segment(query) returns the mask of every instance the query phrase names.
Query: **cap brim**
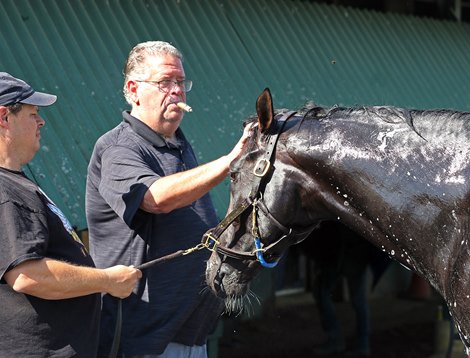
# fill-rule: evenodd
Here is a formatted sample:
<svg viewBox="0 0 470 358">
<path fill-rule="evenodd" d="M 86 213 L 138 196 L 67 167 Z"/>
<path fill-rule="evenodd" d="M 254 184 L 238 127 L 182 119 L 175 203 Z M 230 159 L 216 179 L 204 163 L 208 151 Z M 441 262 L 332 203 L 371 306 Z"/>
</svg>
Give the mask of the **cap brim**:
<svg viewBox="0 0 470 358">
<path fill-rule="evenodd" d="M 40 92 L 34 92 L 32 95 L 23 100 L 19 101 L 21 103 L 39 106 L 47 106 L 51 105 L 56 102 L 57 98 L 57 96 Z"/>
</svg>

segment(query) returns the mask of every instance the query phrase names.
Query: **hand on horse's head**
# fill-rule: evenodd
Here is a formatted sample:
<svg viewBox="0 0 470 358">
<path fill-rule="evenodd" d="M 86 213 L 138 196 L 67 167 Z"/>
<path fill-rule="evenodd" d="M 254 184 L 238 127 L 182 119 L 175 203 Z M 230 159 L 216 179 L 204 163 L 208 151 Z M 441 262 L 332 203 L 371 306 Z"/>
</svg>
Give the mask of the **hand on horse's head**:
<svg viewBox="0 0 470 358">
<path fill-rule="evenodd" d="M 253 123 L 248 123 L 244 128 L 243 133 L 241 137 L 237 143 L 231 151 L 227 156 L 229 158 L 229 162 L 231 162 L 236 159 L 240 157 L 240 156 L 244 150 L 247 142 L 250 135 L 251 130 L 253 126 Z"/>
</svg>

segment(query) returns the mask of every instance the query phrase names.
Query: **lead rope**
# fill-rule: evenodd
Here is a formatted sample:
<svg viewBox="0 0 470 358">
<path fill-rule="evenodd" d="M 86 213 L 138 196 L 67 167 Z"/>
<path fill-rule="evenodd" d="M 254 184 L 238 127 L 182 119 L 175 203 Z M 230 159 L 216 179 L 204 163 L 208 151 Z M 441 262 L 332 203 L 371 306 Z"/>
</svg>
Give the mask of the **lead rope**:
<svg viewBox="0 0 470 358">
<path fill-rule="evenodd" d="M 151 260 L 140 265 L 135 268 L 142 270 L 146 269 L 179 257 L 187 255 L 208 247 L 205 243 L 201 243 L 193 247 L 185 250 L 180 250 L 168 255 L 155 259 Z M 118 303 L 116 321 L 116 325 L 111 350 L 109 354 L 109 358 L 116 358 L 119 350 L 121 336 L 122 326 L 122 303 L 123 299 L 118 299 Z"/>
</svg>

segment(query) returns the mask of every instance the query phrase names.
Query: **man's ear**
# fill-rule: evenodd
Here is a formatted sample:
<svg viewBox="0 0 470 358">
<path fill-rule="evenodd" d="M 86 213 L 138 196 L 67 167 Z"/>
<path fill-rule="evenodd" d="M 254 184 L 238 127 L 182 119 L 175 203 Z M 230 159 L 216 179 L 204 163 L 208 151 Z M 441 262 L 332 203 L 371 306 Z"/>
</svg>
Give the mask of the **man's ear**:
<svg viewBox="0 0 470 358">
<path fill-rule="evenodd" d="M 9 114 L 7 107 L 3 106 L 0 106 L 0 125 L 1 127 L 5 127 L 8 123 L 8 112 Z"/>
<path fill-rule="evenodd" d="M 136 81 L 132 80 L 128 80 L 126 84 L 127 90 L 131 97 L 133 102 L 135 102 L 136 104 L 140 104 L 137 102 L 139 102 L 137 94 L 137 85 Z"/>
</svg>

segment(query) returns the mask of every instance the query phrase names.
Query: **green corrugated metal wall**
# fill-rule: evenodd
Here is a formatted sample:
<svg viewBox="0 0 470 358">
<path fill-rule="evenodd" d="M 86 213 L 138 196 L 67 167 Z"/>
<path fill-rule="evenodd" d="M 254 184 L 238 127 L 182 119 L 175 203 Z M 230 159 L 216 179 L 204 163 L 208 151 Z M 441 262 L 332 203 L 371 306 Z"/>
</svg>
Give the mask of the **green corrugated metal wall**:
<svg viewBox="0 0 470 358">
<path fill-rule="evenodd" d="M 131 47 L 141 41 L 160 39 L 172 42 L 184 53 L 187 76 L 195 81 L 194 89 L 187 98 L 195 112 L 185 115 L 183 127 L 192 141 L 200 161 L 205 162 L 227 152 L 237 140 L 241 132 L 241 121 L 254 111 L 255 99 L 264 87 L 271 87 L 276 107 L 298 108 L 308 99 L 324 105 L 387 104 L 418 108 L 451 108 L 470 111 L 470 25 L 352 9 L 296 0 L 171 0 L 0 0 L 0 69 L 27 80 L 37 89 L 56 93 L 60 99 L 53 107 L 41 110 L 47 124 L 43 131 L 42 148 L 26 170 L 46 191 L 79 229 L 85 228 L 84 197 L 87 164 L 95 141 L 100 135 L 120 121 L 120 112 L 127 108 L 121 94 L 123 63 Z M 228 186 L 226 182 L 212 192 L 220 216 L 224 214 L 228 201 Z"/>
</svg>

